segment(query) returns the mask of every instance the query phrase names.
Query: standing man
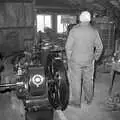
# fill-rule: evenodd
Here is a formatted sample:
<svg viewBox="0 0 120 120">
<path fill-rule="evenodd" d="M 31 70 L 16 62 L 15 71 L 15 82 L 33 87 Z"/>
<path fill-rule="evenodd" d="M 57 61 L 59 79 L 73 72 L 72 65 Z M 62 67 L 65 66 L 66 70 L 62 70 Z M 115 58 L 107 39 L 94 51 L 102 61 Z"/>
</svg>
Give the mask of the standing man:
<svg viewBox="0 0 120 120">
<path fill-rule="evenodd" d="M 70 96 L 70 103 L 74 104 L 75 105 L 79 105 L 81 106 L 81 82 L 83 79 L 83 88 L 85 96 L 85 101 L 86 99 L 87 103 L 91 103 L 93 98 L 93 84 L 94 66 L 94 61 L 99 59 L 100 56 L 102 52 L 103 47 L 98 31 L 91 26 L 90 24 L 91 18 L 91 14 L 87 11 L 83 11 L 80 15 L 79 20 L 80 18 L 80 23 L 74 27 L 72 29 L 69 34 L 65 47 L 68 61 L 68 74 L 70 85 L 70 90 L 72 94 Z"/>
</svg>

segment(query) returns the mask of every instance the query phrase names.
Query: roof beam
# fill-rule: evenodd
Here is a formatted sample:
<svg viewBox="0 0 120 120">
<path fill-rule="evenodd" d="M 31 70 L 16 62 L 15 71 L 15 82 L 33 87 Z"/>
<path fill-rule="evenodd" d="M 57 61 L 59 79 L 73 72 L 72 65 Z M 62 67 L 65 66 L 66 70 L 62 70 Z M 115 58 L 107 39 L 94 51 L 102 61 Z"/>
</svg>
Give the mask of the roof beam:
<svg viewBox="0 0 120 120">
<path fill-rule="evenodd" d="M 12 3 L 25 2 L 33 2 L 33 0 L 0 0 L 0 3 L 6 3 L 7 2 Z"/>
</svg>

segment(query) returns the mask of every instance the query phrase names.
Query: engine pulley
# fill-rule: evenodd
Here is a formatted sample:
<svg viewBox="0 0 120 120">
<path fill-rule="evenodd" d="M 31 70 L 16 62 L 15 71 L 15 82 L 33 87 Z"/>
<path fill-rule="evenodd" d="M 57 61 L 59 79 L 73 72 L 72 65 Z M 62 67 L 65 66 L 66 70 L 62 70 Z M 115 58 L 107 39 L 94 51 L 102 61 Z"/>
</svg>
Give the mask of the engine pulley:
<svg viewBox="0 0 120 120">
<path fill-rule="evenodd" d="M 51 73 L 48 75 L 52 75 L 52 81 L 51 79 L 48 85 L 48 98 L 50 103 L 53 107 L 54 109 L 58 109 L 65 110 L 68 104 L 69 100 L 69 84 L 67 76 L 66 70 L 62 61 L 60 60 L 55 60 L 54 62 L 50 61 L 52 62 L 48 65 L 51 65 L 47 67 L 50 68 L 47 70 Z"/>
</svg>

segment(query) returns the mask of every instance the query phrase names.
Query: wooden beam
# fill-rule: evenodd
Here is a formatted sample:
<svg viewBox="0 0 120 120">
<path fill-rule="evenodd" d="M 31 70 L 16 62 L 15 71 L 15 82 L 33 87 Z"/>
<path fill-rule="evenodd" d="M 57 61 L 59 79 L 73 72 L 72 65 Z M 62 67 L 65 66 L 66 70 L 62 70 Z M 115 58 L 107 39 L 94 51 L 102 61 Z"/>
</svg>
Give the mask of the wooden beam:
<svg viewBox="0 0 120 120">
<path fill-rule="evenodd" d="M 30 3 L 34 1 L 32 0 L 0 0 L 0 3 L 6 3 L 7 2 L 12 3 L 16 3 L 21 2 L 19 3 L 24 2 L 30 2 Z"/>
<path fill-rule="evenodd" d="M 68 8 L 64 7 L 66 8 L 62 7 L 63 8 L 59 7 L 54 7 L 42 6 L 38 6 L 40 7 L 35 7 L 35 9 L 36 9 L 38 14 L 43 13 L 51 13 L 49 14 L 53 13 L 66 14 L 66 13 L 73 14 L 77 14 L 80 10 L 76 8 L 73 9 L 71 8 L 72 9 Z"/>
<path fill-rule="evenodd" d="M 73 8 L 69 7 L 66 7 L 62 6 L 64 7 L 54 6 L 42 6 L 44 5 L 40 6 L 39 5 L 34 7 L 37 9 L 59 9 L 72 10 L 78 10 L 78 8 L 76 8 L 74 7 L 75 8 L 71 7 Z"/>
<path fill-rule="evenodd" d="M 0 30 L 4 30 L 13 29 L 33 29 L 34 26 L 22 26 L 18 27 L 20 26 L 16 27 L 12 26 L 14 27 L 0 27 Z"/>
</svg>

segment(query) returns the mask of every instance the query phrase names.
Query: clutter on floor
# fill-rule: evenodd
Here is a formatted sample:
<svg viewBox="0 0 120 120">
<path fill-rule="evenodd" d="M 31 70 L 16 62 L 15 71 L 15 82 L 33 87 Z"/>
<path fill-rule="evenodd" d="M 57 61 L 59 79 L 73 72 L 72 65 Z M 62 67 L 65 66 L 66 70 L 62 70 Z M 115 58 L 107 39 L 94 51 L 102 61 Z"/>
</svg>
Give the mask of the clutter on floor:
<svg viewBox="0 0 120 120">
<path fill-rule="evenodd" d="M 105 102 L 106 106 L 106 109 L 112 111 L 120 111 L 120 93 L 114 93 L 113 95 L 108 97 Z"/>
</svg>

